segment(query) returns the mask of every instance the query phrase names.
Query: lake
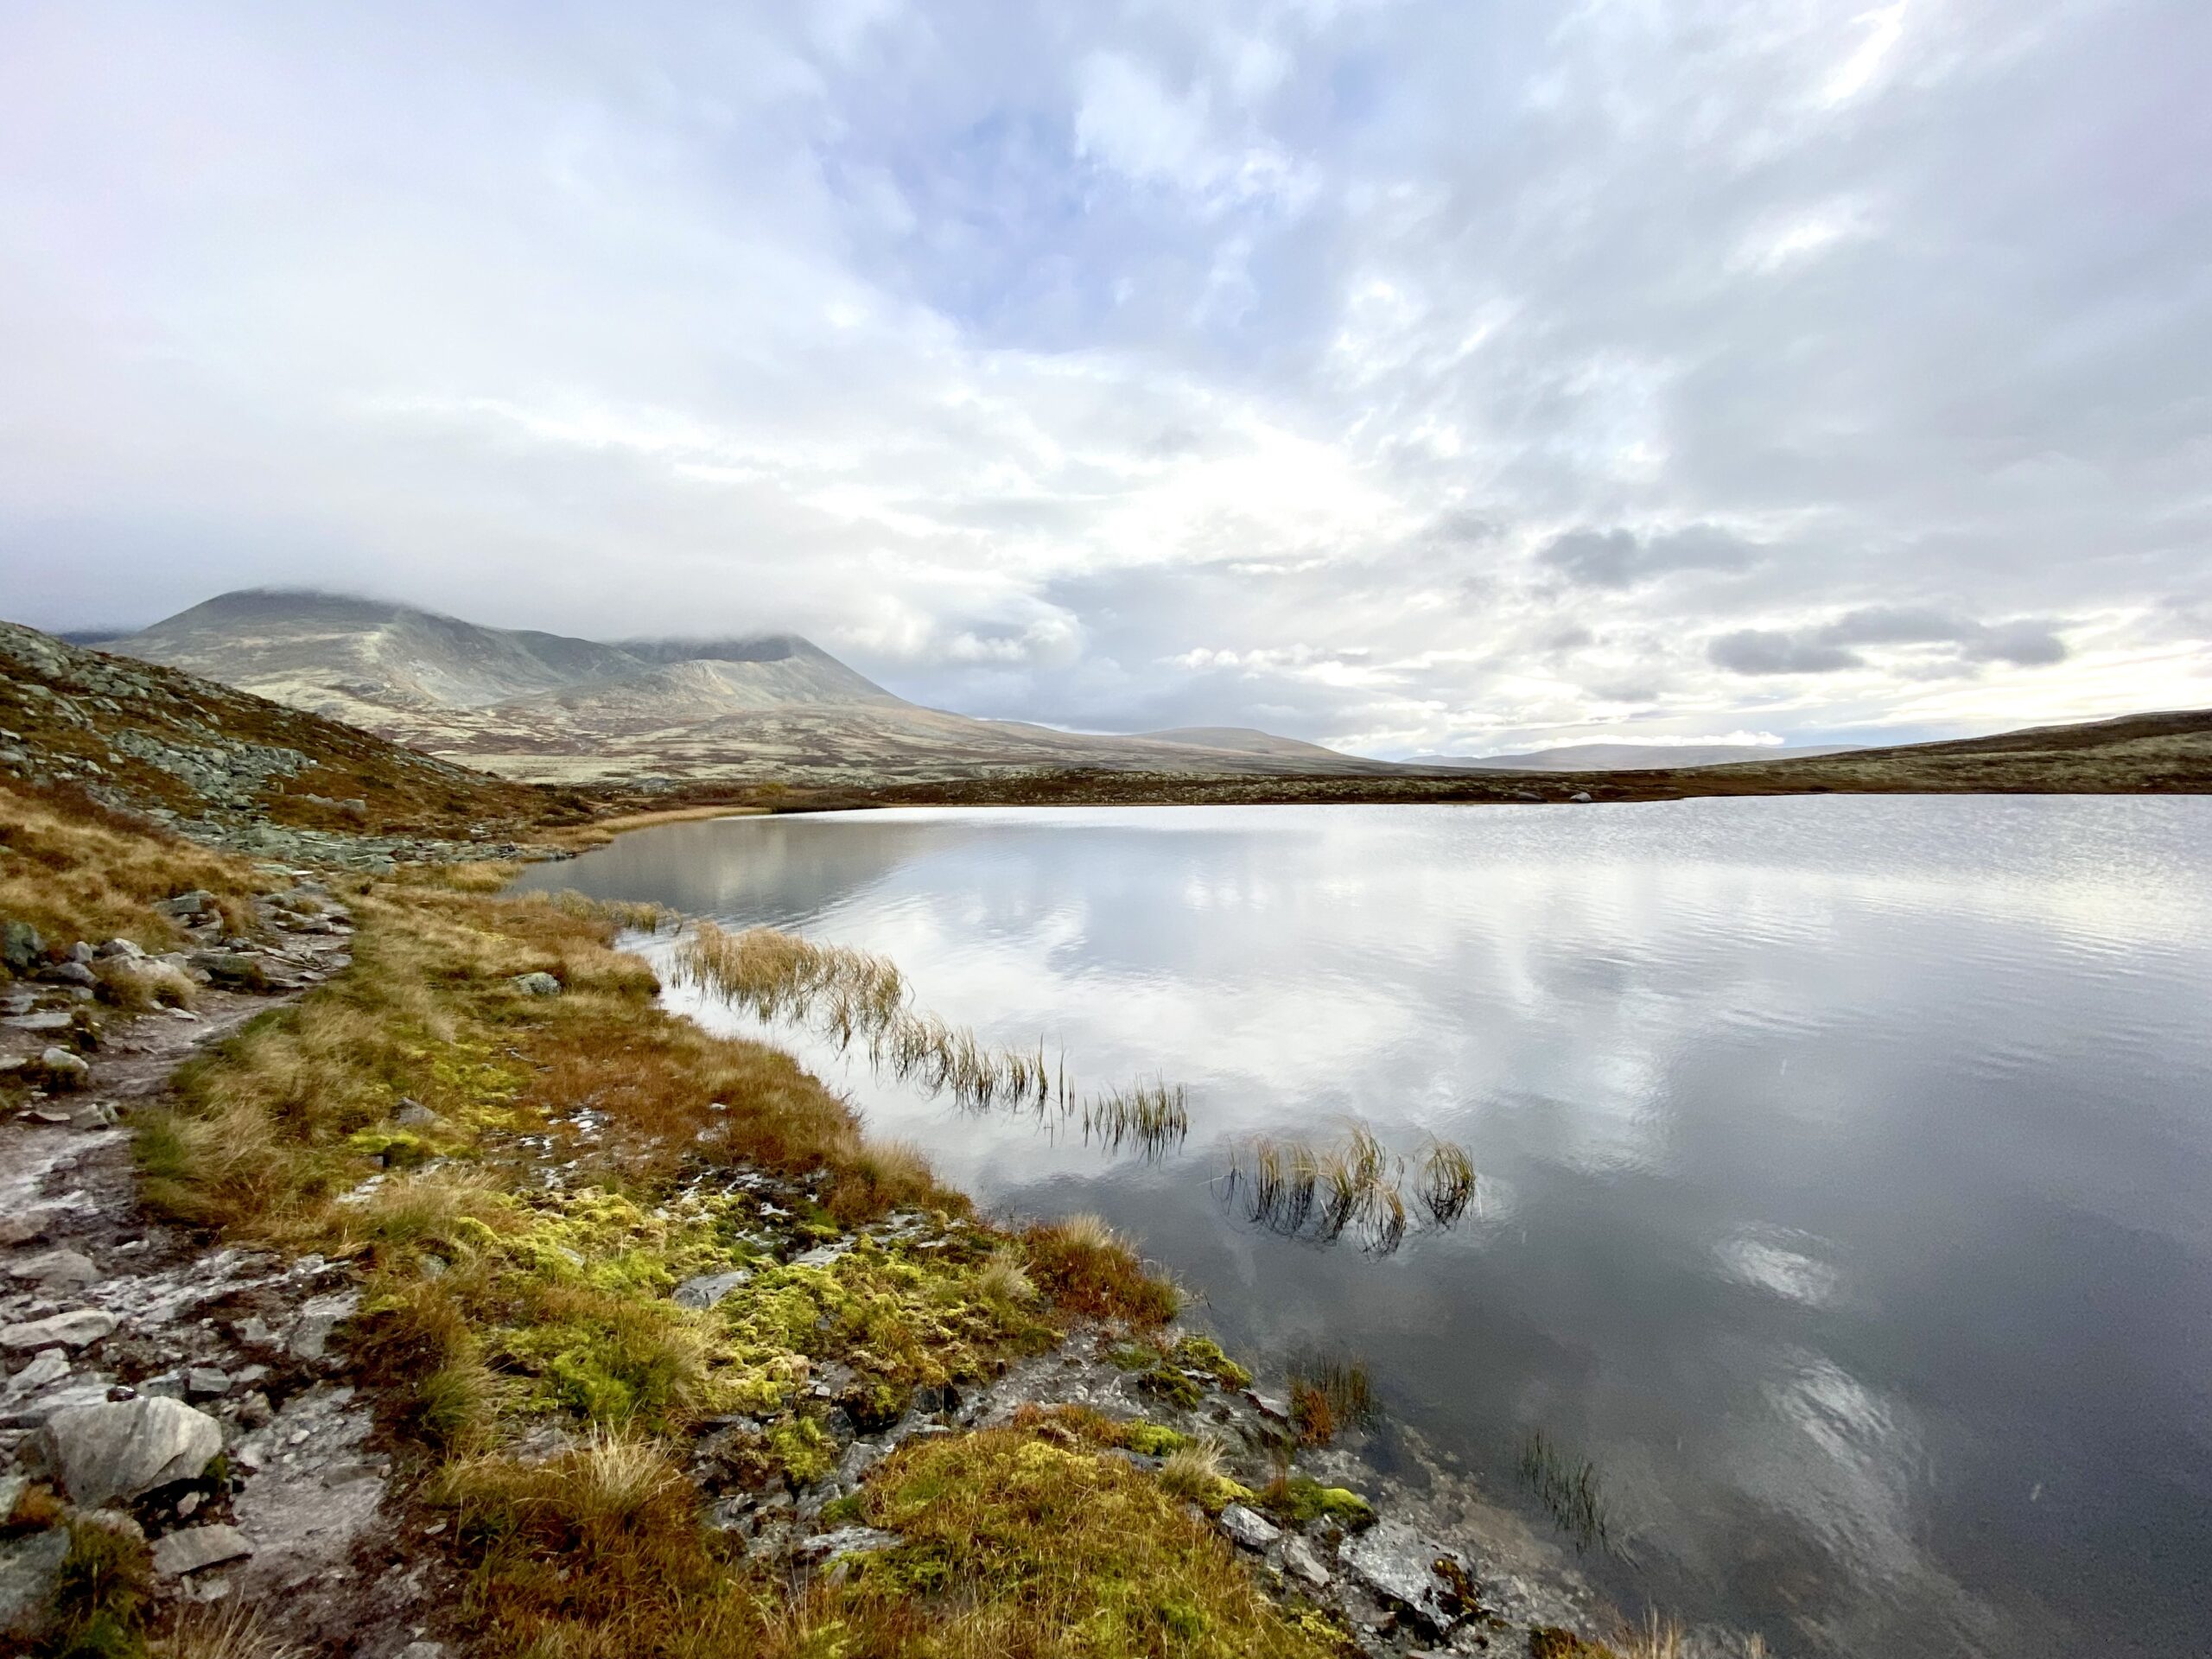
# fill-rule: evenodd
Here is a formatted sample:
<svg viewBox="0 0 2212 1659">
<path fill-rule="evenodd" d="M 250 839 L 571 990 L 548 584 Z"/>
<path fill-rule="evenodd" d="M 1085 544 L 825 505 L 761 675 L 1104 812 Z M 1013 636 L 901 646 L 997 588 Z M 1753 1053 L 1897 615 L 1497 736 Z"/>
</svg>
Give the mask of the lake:
<svg viewBox="0 0 2212 1659">
<path fill-rule="evenodd" d="M 1160 1079 L 1187 1090 L 1189 1138 L 1156 1158 L 1010 1114 L 963 1114 L 788 1028 L 774 1033 L 855 1101 L 875 1134 L 911 1139 L 990 1211 L 1102 1213 L 1192 1289 L 1230 1347 L 1264 1360 L 1319 1349 L 1364 1360 L 1392 1417 L 1419 1427 L 1507 1503 L 1530 1433 L 1598 1470 L 1613 1540 L 1585 1564 L 1618 1599 L 1758 1627 L 1781 1653 L 2175 1656 L 2212 1649 L 2212 799 L 1859 797 L 1589 806 L 920 810 L 714 821 L 648 829 L 524 880 L 864 946 L 897 961 L 923 1007 L 995 1041 L 1061 1055 L 1081 1087 Z M 1256 1135 L 1330 1138 L 1355 1117 L 1408 1155 L 1434 1135 L 1464 1145 L 1480 1174 L 1474 1201 L 1453 1228 L 1415 1225 L 1395 1251 L 1282 1235 L 1223 1180 L 1232 1147 Z"/>
</svg>

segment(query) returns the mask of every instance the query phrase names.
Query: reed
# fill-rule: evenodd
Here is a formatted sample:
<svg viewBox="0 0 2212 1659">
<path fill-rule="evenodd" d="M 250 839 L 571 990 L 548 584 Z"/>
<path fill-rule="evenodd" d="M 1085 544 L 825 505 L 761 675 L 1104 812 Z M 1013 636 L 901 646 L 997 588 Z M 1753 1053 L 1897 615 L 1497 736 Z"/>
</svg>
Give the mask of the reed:
<svg viewBox="0 0 2212 1659">
<path fill-rule="evenodd" d="M 1321 1147 L 1303 1141 L 1255 1140 L 1233 1147 L 1224 1192 L 1232 1205 L 1242 1193 L 1249 1220 L 1281 1235 L 1333 1244 L 1349 1233 L 1370 1250 L 1387 1254 L 1401 1246 L 1413 1223 L 1406 1196 L 1407 1160 L 1386 1148 L 1369 1127 L 1353 1122 L 1339 1141 Z M 1421 1201 L 1433 1228 L 1447 1229 L 1457 1223 L 1474 1187 L 1472 1161 L 1463 1147 L 1433 1139 L 1420 1161 Z"/>
<path fill-rule="evenodd" d="M 1523 1445 L 1517 1471 L 1522 1482 L 1581 1551 L 1610 1545 L 1610 1519 L 1594 1464 L 1586 1459 L 1578 1463 L 1555 1446 L 1541 1431 L 1533 1431 Z"/>
<path fill-rule="evenodd" d="M 1163 1079 L 1136 1085 L 1127 1090 L 1116 1089 L 1084 1099 L 1080 1109 L 1082 1128 L 1086 1144 L 1095 1137 L 1110 1153 L 1132 1145 L 1151 1160 L 1183 1144 L 1190 1128 L 1185 1090 L 1180 1085 L 1169 1086 Z"/>
</svg>

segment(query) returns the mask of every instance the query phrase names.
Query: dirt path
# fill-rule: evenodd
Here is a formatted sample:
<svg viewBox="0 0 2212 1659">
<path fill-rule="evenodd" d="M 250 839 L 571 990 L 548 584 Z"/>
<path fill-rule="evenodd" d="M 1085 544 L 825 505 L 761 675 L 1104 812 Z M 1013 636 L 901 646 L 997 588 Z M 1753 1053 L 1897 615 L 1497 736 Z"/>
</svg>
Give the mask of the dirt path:
<svg viewBox="0 0 2212 1659">
<path fill-rule="evenodd" d="M 139 1208 L 130 1124 L 134 1115 L 168 1099 L 170 1076 L 189 1054 L 348 965 L 350 931 L 340 914 L 303 919 L 269 907 L 266 938 L 250 953 L 283 988 L 266 995 L 204 988 L 194 1016 L 164 1010 L 108 1024 L 81 1090 L 40 1097 L 0 1128 L 0 1483 L 54 1471 L 49 1421 L 74 1407 L 168 1396 L 213 1420 L 224 1453 L 213 1474 L 166 1483 L 114 1501 L 153 1542 L 165 1594 L 199 1603 L 237 1599 L 260 1603 L 289 1642 L 310 1650 L 379 1659 L 432 1659 L 435 1645 L 420 1641 L 429 1567 L 403 1566 L 384 1504 L 389 1465 L 372 1446 L 369 1406 L 340 1379 L 328 1338 L 355 1303 L 344 1268 L 313 1256 L 287 1262 L 275 1253 L 219 1246 L 194 1230 L 149 1218 Z M 51 1014 L 70 1011 L 66 1003 L 0 1020 L 0 1057 L 37 1053 L 57 1037 Z"/>
</svg>

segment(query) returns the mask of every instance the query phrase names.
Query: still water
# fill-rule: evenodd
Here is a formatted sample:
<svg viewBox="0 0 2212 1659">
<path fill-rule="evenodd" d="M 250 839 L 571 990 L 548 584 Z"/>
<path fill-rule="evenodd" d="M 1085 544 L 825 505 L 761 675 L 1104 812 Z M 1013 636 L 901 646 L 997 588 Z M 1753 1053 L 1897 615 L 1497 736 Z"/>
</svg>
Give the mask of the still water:
<svg viewBox="0 0 2212 1659">
<path fill-rule="evenodd" d="M 2178 1656 L 2212 1649 L 2212 799 L 1832 798 L 1595 806 L 927 810 L 711 822 L 649 829 L 528 880 L 861 945 L 894 958 L 927 1008 L 1005 1045 L 1044 1046 L 1085 1083 L 1179 1082 L 1188 1087 L 1190 1138 L 1158 1160 L 928 1100 L 796 1033 L 785 1039 L 861 1106 L 875 1133 L 918 1141 L 943 1174 L 995 1211 L 1102 1212 L 1200 1294 L 1226 1341 L 1262 1357 L 1321 1347 L 1365 1359 L 1387 1403 L 1510 1501 L 1517 1452 L 1532 1429 L 1600 1471 L 1614 1542 L 1584 1562 L 1622 1601 L 1744 1622 L 1785 1653 Z M 1481 1173 L 1476 1204 L 1450 1232 L 1416 1232 L 1394 1254 L 1287 1240 L 1251 1223 L 1219 1179 L 1240 1136 L 1333 1133 L 1356 1116 L 1402 1152 L 1433 1133 L 1465 1145 Z"/>
</svg>

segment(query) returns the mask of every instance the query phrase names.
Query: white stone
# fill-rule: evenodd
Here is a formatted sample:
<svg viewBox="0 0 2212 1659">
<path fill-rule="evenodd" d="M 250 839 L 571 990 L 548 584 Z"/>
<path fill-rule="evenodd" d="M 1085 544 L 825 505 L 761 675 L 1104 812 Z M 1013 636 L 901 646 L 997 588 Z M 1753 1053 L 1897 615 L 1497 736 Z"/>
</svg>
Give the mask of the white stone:
<svg viewBox="0 0 2212 1659">
<path fill-rule="evenodd" d="M 1279 1528 L 1255 1511 L 1242 1504 L 1230 1504 L 1223 1510 L 1219 1522 L 1231 1538 L 1243 1546 L 1255 1550 L 1263 1550 L 1281 1535 Z"/>
<path fill-rule="evenodd" d="M 83 1508 L 97 1507 L 116 1499 L 128 1500 L 168 1482 L 197 1478 L 223 1447 L 221 1425 L 207 1414 L 173 1399 L 153 1397 L 56 1410 L 43 1428 L 48 1459 L 73 1502 Z"/>
</svg>

